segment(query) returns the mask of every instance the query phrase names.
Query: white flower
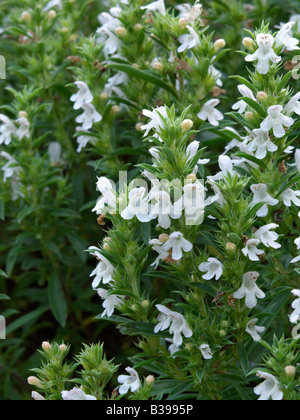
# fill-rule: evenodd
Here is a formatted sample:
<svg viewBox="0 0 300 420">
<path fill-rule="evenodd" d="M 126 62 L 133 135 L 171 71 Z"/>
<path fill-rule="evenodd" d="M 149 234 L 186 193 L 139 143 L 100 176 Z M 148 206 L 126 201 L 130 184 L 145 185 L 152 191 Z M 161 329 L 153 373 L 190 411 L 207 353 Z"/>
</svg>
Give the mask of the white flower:
<svg viewBox="0 0 300 420">
<path fill-rule="evenodd" d="M 246 328 L 246 332 L 250 334 L 254 341 L 260 341 L 261 339 L 260 335 L 259 334 L 264 332 L 265 331 L 265 327 L 256 326 L 256 322 L 259 320 L 256 318 L 249 321 Z"/>
<path fill-rule="evenodd" d="M 125 369 L 130 375 L 131 376 L 125 375 L 120 375 L 118 378 L 118 382 L 123 385 L 121 385 L 119 389 L 119 394 L 122 395 L 126 394 L 129 390 L 130 388 L 131 392 L 133 392 L 137 391 L 141 385 L 139 377 L 137 371 L 132 368 L 128 367 Z"/>
<path fill-rule="evenodd" d="M 224 119 L 224 115 L 218 110 L 214 108 L 218 105 L 219 105 L 220 101 L 219 99 L 212 99 L 205 103 L 203 107 L 199 113 L 197 114 L 198 118 L 204 121 L 208 120 L 210 124 L 214 126 L 218 126 L 219 125 L 219 121 Z"/>
<path fill-rule="evenodd" d="M 290 322 L 294 324 L 296 324 L 298 321 L 300 317 L 300 291 L 299 289 L 296 289 L 292 290 L 293 295 L 297 297 L 297 299 L 292 303 L 292 307 L 294 310 L 290 316 Z"/>
<path fill-rule="evenodd" d="M 90 130 L 88 129 L 92 128 L 93 124 L 101 121 L 102 120 L 102 116 L 98 113 L 93 105 L 84 103 L 82 106 L 84 112 L 76 118 L 76 122 L 80 124 L 84 124 L 82 126 L 82 130 L 85 131 Z"/>
<path fill-rule="evenodd" d="M 113 76 L 108 79 L 104 87 L 104 91 L 108 96 L 112 96 L 114 94 L 120 97 L 124 97 L 124 93 L 122 91 L 119 87 L 122 84 L 127 84 L 129 79 L 128 78 L 127 74 L 123 72 L 118 72 Z"/>
<path fill-rule="evenodd" d="M 300 197 L 300 190 L 294 191 L 292 189 L 288 189 L 283 193 L 282 193 L 280 197 L 281 199 L 287 207 L 290 207 L 292 205 L 292 201 L 296 206 L 300 206 L 300 199 L 297 197 Z"/>
<path fill-rule="evenodd" d="M 0 127 L 0 144 L 8 145 L 11 143 L 13 134 L 14 135 L 16 135 L 16 128 L 10 119 L 6 116 L 2 114 L 0 114 L 0 122 L 2 122 L 1 126 Z"/>
<path fill-rule="evenodd" d="M 199 351 L 200 350 L 202 354 L 204 359 L 209 360 L 213 358 L 213 356 L 210 346 L 207 344 L 203 344 L 199 347 Z"/>
<path fill-rule="evenodd" d="M 268 205 L 274 206 L 278 204 L 280 200 L 274 199 L 268 194 L 267 189 L 267 185 L 263 184 L 253 184 L 250 188 L 254 195 L 253 200 L 251 207 L 259 203 L 264 203 L 264 204 L 256 213 L 257 217 L 266 217 L 268 213 Z"/>
<path fill-rule="evenodd" d="M 208 70 L 208 74 L 212 76 L 216 81 L 216 85 L 220 87 L 224 86 L 223 85 L 222 78 L 222 73 L 212 65 L 210 65 Z"/>
<path fill-rule="evenodd" d="M 188 145 L 186 151 L 187 162 L 190 162 L 194 157 L 198 151 L 199 150 L 200 142 L 195 140 Z M 200 159 L 198 162 L 199 165 L 204 165 L 210 162 L 210 159 Z M 195 174 L 198 171 L 197 164 L 196 167 L 194 170 Z"/>
<path fill-rule="evenodd" d="M 150 191 L 149 196 L 149 201 L 151 205 L 151 209 L 150 212 L 153 217 L 158 217 L 158 226 L 162 227 L 163 229 L 167 229 L 171 226 L 171 222 L 170 217 L 174 219 L 180 218 L 181 214 L 175 214 L 173 205 L 171 204 L 171 200 L 170 196 L 167 192 L 158 190 L 155 188 Z"/>
<path fill-rule="evenodd" d="M 233 162 L 230 157 L 225 155 L 221 155 L 218 160 L 219 166 L 221 170 L 221 171 L 214 176 L 210 176 L 207 178 L 211 181 L 218 181 L 223 179 L 229 176 L 233 176 L 237 174 L 234 170 L 233 167 Z"/>
<path fill-rule="evenodd" d="M 172 339 L 166 339 L 167 342 L 171 344 L 170 345 L 168 348 L 169 351 L 171 355 L 172 355 L 177 352 L 180 351 L 180 348 L 178 347 L 174 344 Z"/>
<path fill-rule="evenodd" d="M 173 335 L 173 342 L 175 346 L 180 347 L 183 341 L 181 333 L 187 338 L 191 337 L 193 335 L 192 331 L 182 315 L 180 313 L 172 311 L 163 305 L 156 305 L 157 309 L 161 312 L 158 316 L 158 320 L 159 322 L 156 326 L 154 330 L 155 333 L 169 329 L 169 333 Z"/>
<path fill-rule="evenodd" d="M 110 318 L 114 312 L 115 308 L 119 308 L 122 303 L 122 301 L 119 296 L 115 295 L 109 295 L 107 290 L 103 289 L 99 288 L 101 289 L 97 289 L 97 292 L 100 297 L 104 300 L 103 304 L 103 308 L 105 308 L 105 309 L 101 316 L 103 317 L 106 315 Z"/>
<path fill-rule="evenodd" d="M 258 61 L 257 66 L 257 71 L 261 74 L 267 74 L 269 70 L 270 66 L 269 62 L 272 61 L 272 63 L 276 64 L 281 61 L 281 57 L 277 56 L 272 48 L 274 43 L 274 39 L 272 35 L 266 34 L 258 34 L 256 39 L 258 46 L 258 50 L 253 54 L 246 56 L 245 59 L 247 62 Z"/>
<path fill-rule="evenodd" d="M 70 401 L 89 400 L 97 400 L 97 398 L 93 396 L 89 395 L 87 395 L 80 389 L 75 387 L 70 391 L 62 391 L 62 399 L 66 401 Z"/>
<path fill-rule="evenodd" d="M 256 239 L 252 239 L 248 240 L 244 249 L 242 249 L 243 254 L 247 257 L 248 256 L 251 261 L 259 261 L 259 259 L 258 255 L 260 255 L 264 254 L 264 251 L 257 248 L 257 244 L 258 246 L 261 242 L 260 240 Z"/>
<path fill-rule="evenodd" d="M 300 149 L 296 149 L 295 154 L 295 164 L 300 174 Z"/>
<path fill-rule="evenodd" d="M 291 15 L 291 16 L 289 20 L 292 22 L 295 22 L 295 25 L 294 30 L 300 31 L 300 14 L 295 14 Z"/>
<path fill-rule="evenodd" d="M 205 206 L 208 206 L 215 202 L 216 202 L 222 207 L 223 207 L 225 202 L 224 198 L 220 189 L 217 185 L 212 182 L 208 181 L 208 183 L 212 188 L 215 194 L 216 195 L 208 197 L 205 201 Z"/>
<path fill-rule="evenodd" d="M 84 103 L 88 104 L 92 102 L 94 98 L 93 97 L 87 84 L 81 81 L 76 81 L 75 84 L 79 90 L 77 94 L 72 95 L 70 99 L 74 104 L 73 108 L 76 110 L 80 109 Z"/>
<path fill-rule="evenodd" d="M 30 124 L 27 118 L 23 117 L 21 117 L 15 121 L 19 124 L 19 126 L 16 131 L 16 135 L 20 141 L 21 140 L 25 137 L 28 138 L 30 137 Z"/>
<path fill-rule="evenodd" d="M 3 173 L 4 171 L 4 182 L 6 182 L 8 178 L 10 178 L 14 176 L 14 175 L 18 175 L 18 174 L 21 169 L 21 168 L 17 166 L 17 161 L 9 154 L 3 151 L 1 153 L 0 151 L 0 156 L 1 156 L 7 160 L 7 162 L 2 168 Z"/>
<path fill-rule="evenodd" d="M 253 132 L 254 137 L 252 141 L 250 141 L 247 145 L 248 150 L 252 152 L 256 152 L 255 157 L 259 159 L 263 159 L 267 156 L 267 151 L 274 152 L 278 150 L 278 146 L 275 145 L 271 140 L 268 131 L 265 131 L 261 129 L 254 129 Z"/>
<path fill-rule="evenodd" d="M 215 258 L 210 258 L 209 257 L 208 262 L 200 264 L 199 269 L 199 270 L 203 272 L 207 272 L 207 274 L 203 275 L 203 279 L 207 280 L 211 280 L 214 276 L 217 281 L 222 276 L 224 267 L 222 263 L 218 260 Z"/>
<path fill-rule="evenodd" d="M 198 35 L 194 29 L 190 26 L 186 25 L 187 30 L 188 28 L 189 34 L 184 34 L 179 37 L 178 40 L 181 45 L 179 46 L 177 52 L 181 53 L 189 49 L 191 49 L 200 44 L 200 40 Z"/>
<path fill-rule="evenodd" d="M 54 8 L 55 7 L 59 7 L 57 8 L 62 9 L 63 5 L 62 4 L 62 0 L 52 0 L 47 3 L 47 4 L 43 9 L 44 12 L 46 12 Z"/>
<path fill-rule="evenodd" d="M 179 218 L 183 210 L 185 211 L 186 224 L 190 225 L 194 225 L 199 224 L 200 221 L 203 220 L 205 201 L 205 189 L 201 181 L 197 180 L 193 183 L 189 183 L 182 188 L 184 193 L 174 204 L 175 218 Z"/>
<path fill-rule="evenodd" d="M 105 12 L 100 14 L 98 18 L 102 26 L 97 29 L 96 33 L 98 36 L 97 41 L 104 45 L 103 51 L 106 56 L 116 53 L 122 44 L 121 40 L 119 38 L 115 33 L 116 28 L 122 26 L 121 21 L 114 16 L 113 16 Z M 113 11 L 113 9 L 110 10 Z"/>
<path fill-rule="evenodd" d="M 62 148 L 59 142 L 52 142 L 49 144 L 48 151 L 49 157 L 51 164 L 55 165 L 63 163 L 62 162 L 61 156 L 62 152 Z"/>
<path fill-rule="evenodd" d="M 187 21 L 192 23 L 196 21 L 200 16 L 203 10 L 203 8 L 201 4 L 199 4 L 199 0 L 197 0 L 193 6 L 189 4 L 183 4 L 176 6 L 176 10 L 177 8 L 180 12 L 178 17 L 187 20 Z M 203 24 L 203 23 L 200 19 L 200 24 L 204 25 Z"/>
<path fill-rule="evenodd" d="M 251 98 L 252 99 L 256 101 L 256 98 L 255 98 L 253 93 L 247 86 L 243 85 L 238 85 L 238 89 L 242 96 L 243 97 Z M 248 105 L 244 100 L 240 100 L 232 106 L 232 109 L 237 110 L 238 113 L 243 114 L 245 111 Z"/>
<path fill-rule="evenodd" d="M 274 136 L 278 138 L 282 138 L 286 133 L 284 127 L 290 127 L 294 124 L 294 120 L 290 117 L 286 116 L 282 114 L 283 108 L 281 105 L 275 105 L 268 108 L 268 117 L 262 122 L 260 126 L 262 130 L 267 131 L 273 130 Z"/>
<path fill-rule="evenodd" d="M 141 127 L 141 130 L 145 131 L 144 137 L 145 136 L 149 135 L 150 130 L 155 129 L 153 130 L 158 131 L 163 127 L 164 123 L 162 119 L 163 116 L 163 118 L 167 118 L 167 113 L 166 108 L 164 106 L 156 108 L 152 111 L 151 111 L 144 109 L 143 111 L 143 115 L 151 119 L 151 121 L 147 124 Z"/>
<path fill-rule="evenodd" d="M 170 236 L 168 240 L 163 246 L 164 250 L 169 251 L 172 249 L 172 259 L 176 261 L 181 259 L 182 257 L 182 251 L 188 252 L 192 250 L 193 249 L 193 245 L 183 237 L 183 234 L 179 232 L 173 232 Z"/>
<path fill-rule="evenodd" d="M 96 214 L 104 214 L 108 212 L 108 210 L 111 214 L 112 212 L 116 211 L 116 204 L 117 206 L 116 197 L 116 193 L 115 188 L 111 181 L 105 177 L 99 177 L 97 183 L 97 190 L 101 192 L 102 195 L 98 200 L 95 207 L 93 208 L 92 212 L 96 212 Z"/>
<path fill-rule="evenodd" d="M 105 284 L 108 284 L 112 282 L 114 282 L 113 277 L 115 270 L 111 263 L 101 254 L 101 250 L 95 247 L 91 247 L 87 250 L 89 250 L 92 256 L 93 254 L 99 261 L 99 262 L 95 270 L 91 273 L 90 277 L 96 276 L 95 277 L 92 284 L 93 289 L 97 288 L 102 281 L 104 285 Z"/>
<path fill-rule="evenodd" d="M 270 398 L 273 400 L 282 400 L 283 398 L 283 394 L 280 388 L 279 381 L 272 375 L 268 373 L 264 372 L 258 371 L 256 375 L 265 380 L 265 381 L 253 389 L 255 394 L 260 396 L 258 400 L 269 400 Z"/>
<path fill-rule="evenodd" d="M 155 268 L 156 270 L 158 266 L 160 261 L 162 260 L 166 260 L 169 256 L 169 252 L 164 249 L 163 247 L 163 243 L 158 239 L 153 239 L 149 241 L 149 244 L 153 246 L 152 248 L 156 251 L 159 255 L 155 262 L 151 265 L 155 266 Z"/>
<path fill-rule="evenodd" d="M 267 247 L 271 247 L 275 249 L 277 249 L 281 247 L 281 245 L 276 242 L 278 240 L 279 236 L 276 232 L 271 232 L 271 229 L 275 229 L 279 227 L 279 225 L 272 223 L 267 225 L 266 225 L 257 230 L 254 235 L 254 238 L 259 240 L 260 241 Z"/>
<path fill-rule="evenodd" d="M 296 46 L 299 44 L 299 40 L 295 38 L 290 37 L 291 30 L 295 24 L 295 22 L 289 22 L 282 27 L 275 37 L 275 48 L 283 46 L 289 50 L 290 51 L 296 50 L 300 48 Z"/>
<path fill-rule="evenodd" d="M 300 237 L 296 239 L 295 240 L 294 242 L 297 247 L 298 250 L 300 250 Z M 295 258 L 290 262 L 292 263 L 296 263 L 300 261 L 300 256 L 299 256 Z"/>
<path fill-rule="evenodd" d="M 300 92 L 299 92 L 293 96 L 287 104 L 284 109 L 284 113 L 289 116 L 295 113 L 298 115 L 300 115 L 300 101 L 299 103 L 300 97 Z"/>
<path fill-rule="evenodd" d="M 121 212 L 121 217 L 126 220 L 131 220 L 136 216 L 138 220 L 142 223 L 146 223 L 155 218 L 149 213 L 149 209 L 148 196 L 146 188 L 141 187 L 139 188 L 135 188 L 129 192 L 129 202 L 127 207 Z"/>
<path fill-rule="evenodd" d="M 259 273 L 255 272 L 247 272 L 243 277 L 243 283 L 240 289 L 236 292 L 233 295 L 235 299 L 242 299 L 246 297 L 245 303 L 248 308 L 250 309 L 254 308 L 257 304 L 257 298 L 261 299 L 265 298 L 265 294 L 262 290 L 257 287 L 256 281 L 259 277 Z"/>
<path fill-rule="evenodd" d="M 34 391 L 33 391 L 31 395 L 32 399 L 38 401 L 45 401 L 45 398 L 40 394 Z"/>
<path fill-rule="evenodd" d="M 146 6 L 141 7 L 142 10 L 146 9 L 152 11 L 159 11 L 162 15 L 166 15 L 166 10 L 164 2 L 164 0 L 160 0 L 153 2 Z"/>
<path fill-rule="evenodd" d="M 77 137 L 78 148 L 77 149 L 77 153 L 79 153 L 83 150 L 82 149 L 86 147 L 88 143 L 94 144 L 93 143 L 95 142 L 96 138 L 96 137 L 88 135 L 89 134 L 83 134 Z M 80 133 L 81 132 L 84 130 L 80 127 L 76 127 L 76 131 Z M 89 133 L 88 130 L 87 133 Z"/>
</svg>

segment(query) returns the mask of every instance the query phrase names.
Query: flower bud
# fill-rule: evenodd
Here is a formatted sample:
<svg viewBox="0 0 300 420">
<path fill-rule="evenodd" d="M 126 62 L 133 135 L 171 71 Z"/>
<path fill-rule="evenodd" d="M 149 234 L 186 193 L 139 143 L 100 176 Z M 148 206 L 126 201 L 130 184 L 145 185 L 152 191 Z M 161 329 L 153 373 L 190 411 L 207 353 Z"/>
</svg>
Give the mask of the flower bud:
<svg viewBox="0 0 300 420">
<path fill-rule="evenodd" d="M 48 342 L 43 342 L 42 345 L 43 350 L 47 353 L 49 353 L 51 351 L 52 347 L 50 343 Z"/>
<path fill-rule="evenodd" d="M 141 307 L 144 309 L 148 309 L 149 307 L 149 301 L 147 300 L 145 300 L 141 302 Z"/>
<path fill-rule="evenodd" d="M 153 375 L 148 375 L 150 376 L 147 376 L 145 380 L 148 385 L 150 385 L 154 383 L 155 379 Z"/>
<path fill-rule="evenodd" d="M 69 41 L 71 42 L 75 42 L 77 38 L 77 34 L 73 34 L 69 37 Z"/>
<path fill-rule="evenodd" d="M 40 401 L 45 400 L 45 398 L 41 395 L 38 393 L 34 391 L 33 391 L 31 395 L 33 400 Z"/>
<path fill-rule="evenodd" d="M 133 63 L 132 66 L 133 68 L 138 69 L 139 69 L 139 65 L 137 63 Z"/>
<path fill-rule="evenodd" d="M 69 27 L 65 26 L 61 28 L 61 32 L 64 33 L 68 33 L 69 29 Z"/>
<path fill-rule="evenodd" d="M 137 32 L 141 31 L 143 28 L 141 24 L 137 24 L 134 26 L 134 30 Z"/>
<path fill-rule="evenodd" d="M 112 105 L 111 112 L 113 115 L 117 115 L 119 113 L 120 109 L 121 108 L 117 105 L 114 105 L 113 107 Z"/>
<path fill-rule="evenodd" d="M 32 17 L 30 13 L 25 11 L 24 11 L 21 16 L 21 19 L 26 21 L 30 23 L 32 21 Z"/>
<path fill-rule="evenodd" d="M 226 46 L 226 41 L 223 39 L 219 39 L 215 41 L 214 46 L 215 52 L 219 52 L 218 51 Z"/>
<path fill-rule="evenodd" d="M 182 121 L 181 126 L 183 132 L 185 132 L 189 130 L 193 127 L 194 124 L 192 120 L 188 119 L 186 119 Z"/>
<path fill-rule="evenodd" d="M 267 101 L 268 97 L 267 93 L 263 91 L 259 91 L 257 94 L 257 99 L 262 102 L 263 102 Z"/>
<path fill-rule="evenodd" d="M 31 376 L 29 377 L 28 377 L 27 381 L 29 385 L 34 386 L 41 388 L 42 388 L 42 384 L 40 380 L 36 377 L 35 376 Z"/>
<path fill-rule="evenodd" d="M 192 350 L 192 345 L 189 343 L 188 342 L 185 346 L 185 350 L 190 351 Z"/>
<path fill-rule="evenodd" d="M 159 235 L 159 238 L 158 238 L 161 243 L 166 243 L 169 239 L 169 235 L 167 234 L 163 234 Z"/>
<path fill-rule="evenodd" d="M 28 118 L 28 116 L 27 112 L 23 111 L 20 111 L 18 115 L 20 119 L 21 118 Z"/>
<path fill-rule="evenodd" d="M 227 328 L 229 325 L 228 321 L 225 320 L 221 322 L 221 326 L 224 328 Z"/>
<path fill-rule="evenodd" d="M 142 131 L 142 127 L 145 125 L 142 123 L 137 123 L 135 127 L 137 131 Z"/>
<path fill-rule="evenodd" d="M 48 13 L 47 18 L 51 20 L 55 18 L 57 15 L 55 10 L 50 10 Z"/>
<path fill-rule="evenodd" d="M 186 178 L 186 180 L 191 180 L 192 182 L 196 181 L 197 177 L 196 174 L 192 173 L 193 174 L 189 174 Z"/>
<path fill-rule="evenodd" d="M 254 45 L 254 41 L 253 39 L 249 37 L 245 37 L 243 40 L 243 45 L 247 48 L 251 50 L 253 50 Z"/>
<path fill-rule="evenodd" d="M 100 96 L 100 99 L 104 101 L 107 100 L 108 96 L 106 92 L 102 92 Z"/>
<path fill-rule="evenodd" d="M 116 35 L 120 37 L 125 37 L 127 36 L 127 32 L 126 28 L 122 27 L 117 27 L 115 30 Z"/>
<path fill-rule="evenodd" d="M 236 248 L 236 245 L 234 243 L 230 242 L 228 243 L 226 243 L 226 250 L 229 252 L 234 252 Z"/>
<path fill-rule="evenodd" d="M 224 330 L 220 330 L 219 332 L 219 336 L 222 338 L 226 337 L 226 331 Z"/>
<path fill-rule="evenodd" d="M 183 29 L 185 28 L 188 23 L 188 20 L 185 18 L 180 18 L 179 21 L 179 26 Z"/>
<path fill-rule="evenodd" d="M 153 63 L 153 69 L 157 71 L 161 71 L 162 72 L 164 68 L 163 64 L 158 61 L 157 61 Z"/>
<path fill-rule="evenodd" d="M 67 348 L 68 347 L 64 344 L 61 344 L 59 347 L 61 351 L 61 352 L 65 352 Z"/>
<path fill-rule="evenodd" d="M 296 372 L 296 368 L 293 366 L 286 366 L 285 368 L 285 372 L 288 378 L 290 379 L 294 379 L 295 377 Z"/>
<path fill-rule="evenodd" d="M 254 118 L 254 114 L 251 112 L 246 112 L 245 114 L 245 118 L 248 120 L 252 120 Z"/>
</svg>

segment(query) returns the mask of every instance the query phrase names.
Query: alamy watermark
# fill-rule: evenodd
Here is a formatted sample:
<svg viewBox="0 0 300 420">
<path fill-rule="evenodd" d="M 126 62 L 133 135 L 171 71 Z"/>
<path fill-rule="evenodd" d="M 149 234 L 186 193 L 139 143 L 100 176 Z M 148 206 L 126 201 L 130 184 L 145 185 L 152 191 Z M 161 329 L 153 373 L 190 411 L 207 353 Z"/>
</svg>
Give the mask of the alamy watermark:
<svg viewBox="0 0 300 420">
<path fill-rule="evenodd" d="M 296 340 L 300 339 L 300 324 L 299 324 L 293 328 L 292 333 L 292 338 Z"/>
<path fill-rule="evenodd" d="M 293 57 L 292 62 L 291 60 L 292 65 L 296 65 L 293 67 L 292 74 L 293 79 L 298 80 L 300 79 L 300 55 L 296 55 L 298 56 Z"/>
<path fill-rule="evenodd" d="M 150 179 L 151 185 L 144 179 L 136 179 L 128 184 L 128 175 L 125 171 L 119 173 L 119 183 L 118 194 L 115 182 L 106 178 L 99 178 L 97 184 L 97 188 L 102 194 L 95 207 L 94 211 L 103 214 L 107 213 L 112 214 L 120 213 L 124 219 L 129 220 L 136 216 L 142 222 L 148 222 L 158 217 L 162 224 L 167 223 L 168 218 L 179 219 L 184 211 L 186 225 L 200 225 L 204 219 L 205 195 L 204 180 L 197 180 L 196 176 L 192 179 L 186 179 L 183 184 L 180 179 L 166 180 L 160 180 L 154 177 Z"/>
<path fill-rule="evenodd" d="M 0 80 L 5 80 L 6 78 L 6 60 L 4 56 L 0 56 Z"/>
<path fill-rule="evenodd" d="M 5 340 L 6 338 L 6 321 L 4 317 L 2 316 L 0 316 L 0 340 Z"/>
</svg>

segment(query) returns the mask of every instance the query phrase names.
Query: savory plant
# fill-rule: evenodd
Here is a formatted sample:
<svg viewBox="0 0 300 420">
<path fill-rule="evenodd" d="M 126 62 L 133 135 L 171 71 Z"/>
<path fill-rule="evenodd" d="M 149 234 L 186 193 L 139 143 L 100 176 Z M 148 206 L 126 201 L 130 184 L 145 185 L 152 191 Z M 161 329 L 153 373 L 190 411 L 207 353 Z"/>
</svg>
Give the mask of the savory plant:
<svg viewBox="0 0 300 420">
<path fill-rule="evenodd" d="M 4 397 L 14 399 L 24 395 L 26 370 L 41 363 L 36 355 L 21 368 L 15 365 L 29 338 L 34 335 L 36 347 L 59 322 L 60 330 L 42 345 L 42 363 L 27 380 L 35 389 L 33 399 L 94 400 L 130 398 L 137 400 L 186 399 L 209 400 L 299 400 L 300 246 L 300 156 L 298 144 L 300 105 L 298 62 L 300 25 L 299 4 L 290 1 L 283 12 L 275 3 L 257 1 L 251 6 L 241 1 L 186 4 L 179 2 L 124 0 L 112 3 L 64 1 L 16 2 L 3 21 L 3 38 L 9 65 L 6 93 L 11 100 L 4 100 L 1 108 L 0 151 L 2 170 L 0 209 L 3 231 L 1 286 L 0 300 L 6 300 L 7 339 L 1 342 L 1 364 L 6 372 Z M 106 333 L 100 337 L 104 344 L 87 345 L 79 352 L 82 342 L 98 342 L 103 327 L 112 332 L 117 328 L 129 348 L 124 352 L 114 346 L 107 351 L 116 361 L 108 361 L 104 353 Z M 77 354 L 68 365 L 70 347 L 56 342 L 71 341 Z M 11 385 L 11 377 L 17 377 L 20 385 Z M 44 321 L 51 322 L 45 333 Z"/>
</svg>

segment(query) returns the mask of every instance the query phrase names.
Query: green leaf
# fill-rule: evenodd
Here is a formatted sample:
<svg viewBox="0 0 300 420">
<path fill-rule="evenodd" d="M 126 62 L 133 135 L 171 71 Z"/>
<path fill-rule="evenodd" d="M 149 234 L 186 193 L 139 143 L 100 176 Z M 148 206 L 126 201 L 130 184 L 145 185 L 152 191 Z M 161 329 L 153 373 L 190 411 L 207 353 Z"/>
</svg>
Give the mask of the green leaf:
<svg viewBox="0 0 300 420">
<path fill-rule="evenodd" d="M 27 325 L 28 323 L 39 319 L 41 315 L 42 315 L 48 310 L 48 306 L 44 306 L 38 308 L 33 311 L 22 316 L 15 321 L 8 325 L 6 332 L 7 334 L 8 335 L 20 328 Z"/>
<path fill-rule="evenodd" d="M 73 247 L 78 256 L 83 263 L 85 263 L 87 259 L 87 254 L 83 251 L 87 248 L 86 247 L 83 241 L 78 237 L 76 235 L 68 234 L 67 236 L 69 241 Z"/>
<path fill-rule="evenodd" d="M 251 161 L 256 164 L 260 167 L 266 170 L 267 170 L 267 167 L 265 163 L 261 160 L 260 160 L 253 156 L 246 153 L 241 152 L 237 152 L 235 155 L 235 156 L 242 157 L 250 161 Z"/>
<path fill-rule="evenodd" d="M 250 98 L 246 97 L 242 97 L 241 99 L 248 104 L 251 108 L 255 109 L 258 113 L 258 114 L 264 118 L 266 117 L 266 113 L 262 107 L 254 100 Z"/>
<path fill-rule="evenodd" d="M 4 294 L 0 294 L 0 300 L 11 300 L 11 298 Z"/>
<path fill-rule="evenodd" d="M 293 71 L 288 72 L 283 78 L 282 78 L 280 82 L 277 86 L 277 91 L 279 94 L 282 90 L 284 88 L 291 78 L 293 74 Z"/>
<path fill-rule="evenodd" d="M 173 87 L 151 72 L 149 71 L 141 70 L 126 64 L 122 64 L 114 63 L 107 66 L 110 67 L 110 68 L 127 73 L 129 75 L 153 84 L 166 90 L 170 92 L 176 97 L 177 97 L 177 93 L 174 91 Z"/>
<path fill-rule="evenodd" d="M 55 318 L 63 328 L 66 326 L 67 314 L 67 305 L 63 291 L 60 282 L 58 273 L 54 271 L 50 276 L 48 289 L 48 293 L 50 308 Z"/>
<path fill-rule="evenodd" d="M 0 202 L 0 219 L 4 221 L 5 219 L 5 205 L 3 201 L 1 199 Z"/>
</svg>

